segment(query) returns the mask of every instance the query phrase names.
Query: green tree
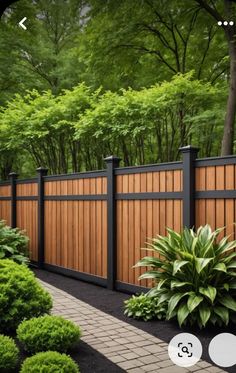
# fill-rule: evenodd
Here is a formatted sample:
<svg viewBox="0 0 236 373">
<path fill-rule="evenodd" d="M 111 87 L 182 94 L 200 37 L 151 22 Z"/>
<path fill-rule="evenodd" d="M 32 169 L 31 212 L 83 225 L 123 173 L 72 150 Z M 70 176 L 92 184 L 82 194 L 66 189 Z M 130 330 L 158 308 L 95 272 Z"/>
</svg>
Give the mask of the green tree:
<svg viewBox="0 0 236 373">
<path fill-rule="evenodd" d="M 216 1 L 214 2 L 206 0 L 195 0 L 200 6 L 203 9 L 213 18 L 215 22 L 217 21 L 222 23 L 222 29 L 224 32 L 225 36 L 228 46 L 228 52 L 230 59 L 229 87 L 229 91 L 225 118 L 224 133 L 222 142 L 221 153 L 222 156 L 232 154 L 233 150 L 234 136 L 234 129 L 236 113 L 236 7 L 235 0 Z M 235 23 L 232 25 L 224 25 L 224 20 L 228 21 L 232 21 Z"/>
</svg>

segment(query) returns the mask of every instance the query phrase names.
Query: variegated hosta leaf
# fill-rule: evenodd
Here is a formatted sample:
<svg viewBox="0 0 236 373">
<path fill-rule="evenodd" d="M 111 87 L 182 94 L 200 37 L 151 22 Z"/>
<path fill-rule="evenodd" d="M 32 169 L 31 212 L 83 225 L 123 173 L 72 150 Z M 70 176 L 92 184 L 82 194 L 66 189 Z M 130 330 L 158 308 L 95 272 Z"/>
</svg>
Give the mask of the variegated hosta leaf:
<svg viewBox="0 0 236 373">
<path fill-rule="evenodd" d="M 188 309 L 190 313 L 203 301 L 203 297 L 201 296 L 199 296 L 195 294 L 191 294 L 188 299 L 187 304 Z"/>
<path fill-rule="evenodd" d="M 215 299 L 217 292 L 216 288 L 212 286 L 208 285 L 206 288 L 202 287 L 199 288 L 199 292 L 205 296 L 209 299 L 210 299 L 211 303 L 213 303 Z"/>
<path fill-rule="evenodd" d="M 190 262 L 186 261 L 180 260 L 175 260 L 173 266 L 173 275 L 175 275 L 181 268 L 182 267 Z"/>
</svg>

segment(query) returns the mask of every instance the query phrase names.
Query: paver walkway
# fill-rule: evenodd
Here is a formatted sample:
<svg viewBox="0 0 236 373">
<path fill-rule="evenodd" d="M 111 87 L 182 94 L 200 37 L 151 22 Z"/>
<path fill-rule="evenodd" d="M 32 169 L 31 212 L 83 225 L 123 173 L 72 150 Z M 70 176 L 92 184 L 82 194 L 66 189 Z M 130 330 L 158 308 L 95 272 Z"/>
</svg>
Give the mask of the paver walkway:
<svg viewBox="0 0 236 373">
<path fill-rule="evenodd" d="M 195 366 L 188 368 L 182 368 L 175 366 L 169 358 L 167 352 L 168 344 L 157 338 L 133 326 L 105 313 L 86 303 L 77 299 L 63 291 L 47 283 L 40 281 L 45 288 L 50 292 L 54 300 L 53 314 L 62 316 L 73 321 L 81 326 L 83 334 L 81 339 L 125 371 L 135 373 L 151 372 L 170 373 L 200 372 L 213 373 L 220 373 L 225 371 L 204 361 L 199 361 Z"/>
</svg>

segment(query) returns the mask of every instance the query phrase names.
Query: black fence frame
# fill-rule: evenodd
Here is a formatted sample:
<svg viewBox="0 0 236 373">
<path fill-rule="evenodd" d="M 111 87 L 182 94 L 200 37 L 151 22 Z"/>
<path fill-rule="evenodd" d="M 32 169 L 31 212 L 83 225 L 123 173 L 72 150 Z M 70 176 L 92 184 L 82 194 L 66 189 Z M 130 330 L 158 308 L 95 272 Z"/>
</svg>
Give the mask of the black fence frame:
<svg viewBox="0 0 236 373">
<path fill-rule="evenodd" d="M 141 166 L 119 168 L 119 158 L 112 156 L 105 159 L 107 170 L 84 172 L 72 174 L 47 176 L 47 170 L 43 168 L 37 168 L 38 177 L 30 179 L 18 180 L 16 172 L 9 174 L 10 181 L 0 183 L 0 185 L 11 185 L 11 197 L 6 197 L 0 196 L 0 200 L 7 200 L 11 201 L 11 227 L 16 227 L 16 218 L 17 200 L 38 200 L 38 262 L 32 262 L 33 265 L 51 271 L 106 287 L 111 290 L 118 290 L 133 293 L 143 291 L 147 291 L 147 288 L 117 281 L 117 258 L 116 235 L 116 200 L 148 200 L 175 199 L 182 200 L 183 204 L 183 227 L 192 228 L 195 224 L 195 199 L 208 198 L 236 198 L 236 190 L 227 190 L 195 191 L 195 168 L 200 167 L 236 164 L 236 156 L 232 156 L 197 159 L 198 148 L 191 146 L 179 148 L 183 158 L 183 162 L 175 162 Z M 45 263 L 44 256 L 44 200 L 64 200 L 68 201 L 77 200 L 107 200 L 107 206 L 107 279 L 98 276 L 69 269 Z M 183 190 L 180 192 L 154 192 L 136 193 L 117 193 L 115 179 L 116 175 L 121 175 L 162 171 L 174 170 L 182 170 L 183 174 Z M 107 177 L 107 194 L 93 195 L 72 195 L 44 196 L 44 186 L 46 181 L 69 180 L 85 178 L 95 178 L 97 177 Z M 16 191 L 17 184 L 26 183 L 38 183 L 38 196 L 17 196 Z"/>
</svg>

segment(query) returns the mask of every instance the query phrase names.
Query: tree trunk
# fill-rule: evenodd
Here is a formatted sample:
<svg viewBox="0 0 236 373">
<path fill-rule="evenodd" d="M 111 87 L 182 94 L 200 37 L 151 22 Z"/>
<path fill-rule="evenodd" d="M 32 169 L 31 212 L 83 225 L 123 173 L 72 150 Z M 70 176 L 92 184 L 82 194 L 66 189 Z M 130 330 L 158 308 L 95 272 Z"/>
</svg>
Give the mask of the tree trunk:
<svg viewBox="0 0 236 373">
<path fill-rule="evenodd" d="M 234 125 L 236 113 L 236 29 L 235 25 L 231 26 L 225 27 L 225 33 L 227 38 L 229 51 L 230 63 L 230 71 L 229 90 L 225 120 L 224 127 L 224 131 L 221 150 L 221 156 L 231 155 L 233 153 L 234 135 Z M 235 8 L 233 4 L 232 0 L 225 0 L 225 14 L 228 20 L 233 19 L 235 20 Z"/>
<path fill-rule="evenodd" d="M 234 131 L 234 125 L 236 113 L 236 44 L 235 35 L 231 35 L 228 42 L 229 44 L 230 66 L 230 72 L 229 91 L 225 120 L 224 129 L 224 133 L 222 142 L 221 153 L 222 156 L 229 155 L 233 153 Z"/>
</svg>

